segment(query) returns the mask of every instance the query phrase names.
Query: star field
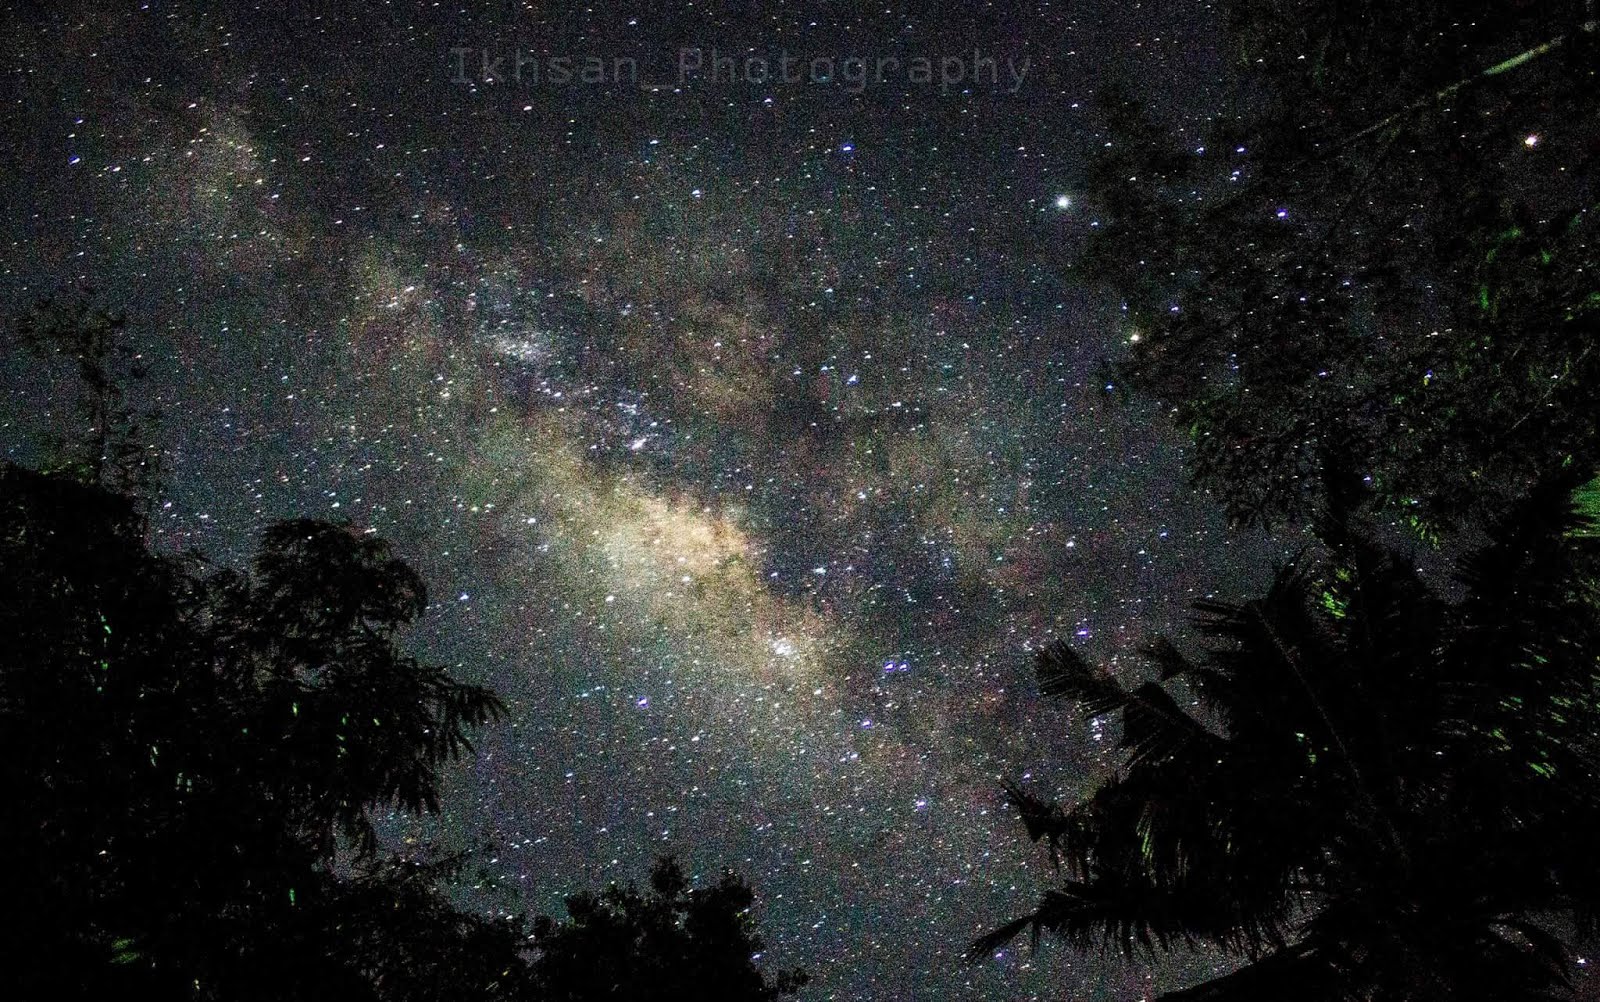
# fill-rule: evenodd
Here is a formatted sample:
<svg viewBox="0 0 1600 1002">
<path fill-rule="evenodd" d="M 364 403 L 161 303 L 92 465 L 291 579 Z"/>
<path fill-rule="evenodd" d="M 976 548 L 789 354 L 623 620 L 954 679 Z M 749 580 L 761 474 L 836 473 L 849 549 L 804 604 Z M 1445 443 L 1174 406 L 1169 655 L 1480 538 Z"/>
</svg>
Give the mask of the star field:
<svg viewBox="0 0 1600 1002">
<path fill-rule="evenodd" d="M 1180 626 L 1191 599 L 1246 591 L 1281 547 L 1235 531 L 1185 485 L 1182 454 L 1156 403 L 1116 404 L 1096 373 L 1131 338 L 1114 303 L 1066 273 L 1093 219 L 1076 188 L 1102 137 L 1088 108 L 1103 73 L 1134 68 L 1180 121 L 1214 69 L 1214 35 L 1204 5 L 1081 5 L 929 15 L 897 8 L 849 16 L 790 5 L 571 10 L 494 3 L 471 12 L 436 4 L 225 6 L 149 3 L 4 7 L 5 140 L 0 178 L 0 284 L 12 313 L 60 287 L 84 284 L 127 314 L 152 373 L 141 393 L 167 413 L 158 436 L 168 481 L 155 518 L 161 544 L 239 560 L 265 523 L 295 514 L 348 520 L 393 541 L 433 590 L 418 650 L 501 692 L 512 710 L 453 777 L 438 821 L 393 818 L 389 835 L 475 846 L 502 886 L 481 907 L 554 911 L 568 891 L 645 874 L 653 854 L 675 852 L 701 879 L 732 866 L 755 885 L 772 965 L 807 967 L 816 999 L 1136 997 L 1154 984 L 1142 966 L 1050 948 L 969 969 L 958 962 L 968 939 L 1030 904 L 1049 869 L 1002 801 L 1001 775 L 1070 795 L 1113 764 L 1102 730 L 1036 698 L 1027 650 L 1060 635 L 1131 670 L 1140 641 Z M 727 53 L 871 58 L 963 53 L 963 80 L 919 82 L 899 71 L 878 82 L 678 79 L 679 52 L 694 45 Z M 10 459 L 27 462 L 59 413 L 57 379 L 8 357 L 4 437 Z M 636 59 L 642 80 L 551 81 L 550 58 Z M 485 79 L 482 61 L 536 52 L 543 77 Z M 999 59 L 994 80 L 970 74 L 974 49 Z M 1016 91 L 1005 60 L 1030 65 Z"/>
</svg>

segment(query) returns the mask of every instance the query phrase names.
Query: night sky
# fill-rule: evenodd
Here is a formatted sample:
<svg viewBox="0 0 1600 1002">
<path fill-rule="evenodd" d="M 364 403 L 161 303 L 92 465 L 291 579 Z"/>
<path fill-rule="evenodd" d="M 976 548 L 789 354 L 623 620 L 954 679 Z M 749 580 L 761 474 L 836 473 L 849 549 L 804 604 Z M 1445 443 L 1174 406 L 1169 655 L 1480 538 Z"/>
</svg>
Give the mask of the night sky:
<svg viewBox="0 0 1600 1002">
<path fill-rule="evenodd" d="M 808 968 L 811 999 L 1139 998 L 1146 968 L 1051 945 L 969 969 L 958 962 L 968 938 L 1030 907 L 1051 869 L 1001 800 L 999 776 L 1070 797 L 1116 761 L 1100 729 L 1037 699 L 1027 650 L 1060 635 L 1132 672 L 1139 642 L 1180 626 L 1189 600 L 1245 595 L 1293 546 L 1226 528 L 1216 508 L 1187 487 L 1179 441 L 1154 400 L 1117 405 L 1100 373 L 1132 335 L 1113 298 L 1075 283 L 1068 268 L 1097 219 L 1080 180 L 1103 144 L 1092 101 L 1113 76 L 1130 82 L 1181 130 L 1218 100 L 1220 33 L 1205 5 L 1083 2 L 936 12 L 826 4 L 547 7 L 541 4 L 6 4 L 0 26 L 5 106 L 0 165 L 0 302 L 12 316 L 47 293 L 84 285 L 121 310 L 152 372 L 135 397 L 167 411 L 158 438 L 167 477 L 153 527 L 164 549 L 202 548 L 221 563 L 244 560 L 265 523 L 296 514 L 345 520 L 390 539 L 432 585 L 418 649 L 499 690 L 512 710 L 454 775 L 439 822 L 392 821 L 390 835 L 494 846 L 481 860 L 506 886 L 481 907 L 557 911 L 564 892 L 644 876 L 654 853 L 676 852 L 702 880 L 730 866 L 756 885 L 770 966 Z M 10 355 L 0 437 L 11 460 L 37 462 L 45 433 L 71 420 L 61 374 Z"/>
</svg>

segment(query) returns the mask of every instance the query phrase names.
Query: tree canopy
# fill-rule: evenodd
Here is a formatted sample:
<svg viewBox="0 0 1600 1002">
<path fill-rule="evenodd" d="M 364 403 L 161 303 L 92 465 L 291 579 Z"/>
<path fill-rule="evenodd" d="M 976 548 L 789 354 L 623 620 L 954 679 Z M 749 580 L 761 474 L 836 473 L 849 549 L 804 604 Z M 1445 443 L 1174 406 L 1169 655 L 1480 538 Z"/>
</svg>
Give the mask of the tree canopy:
<svg viewBox="0 0 1600 1002">
<path fill-rule="evenodd" d="M 1047 845 L 1062 877 L 1034 909 L 974 943 L 974 960 L 1024 932 L 1135 952 L 1204 947 L 1233 956 L 1237 969 L 1165 999 L 1540 999 L 1565 997 L 1572 943 L 1597 931 L 1600 870 L 1586 847 L 1600 821 L 1600 585 L 1594 548 L 1600 463 L 1600 288 L 1595 279 L 1597 28 L 1589 3 L 1318 4 L 1301 0 L 1237 0 L 1224 6 L 1236 58 L 1223 111 L 1201 125 L 1160 122 L 1133 86 L 1101 95 L 1110 135 L 1084 199 L 1094 235 L 1074 269 L 1117 293 L 1127 346 L 1105 383 L 1160 398 L 1190 440 L 1194 479 L 1242 522 L 1305 524 L 1317 539 L 1255 600 L 1198 604 L 1195 654 L 1164 638 L 1146 648 L 1150 673 L 1130 680 L 1055 642 L 1036 657 L 1041 690 L 1119 723 L 1124 761 L 1074 804 L 1007 784 L 1030 837 Z M 1386 521 L 1458 557 L 1452 581 L 1425 577 L 1405 549 L 1376 542 Z"/>
<path fill-rule="evenodd" d="M 567 898 L 567 919 L 538 918 L 533 924 L 534 976 L 550 1002 L 581 1002 L 622 998 L 644 1002 L 688 1002 L 692 999 L 767 1002 L 798 992 L 809 978 L 798 970 L 779 972 L 770 982 L 756 963 L 764 948 L 747 915 L 754 898 L 751 888 L 729 873 L 710 887 L 691 889 L 678 863 L 669 858 L 656 861 L 646 893 L 634 886 L 611 885 L 599 894 L 583 893 Z"/>
<path fill-rule="evenodd" d="M 1397 514 L 1425 537 L 1501 513 L 1543 475 L 1564 465 L 1595 468 L 1600 359 L 1595 350 L 1600 297 L 1593 266 L 1596 189 L 1597 35 L 1592 11 L 1582 3 L 1317 3 L 1304 0 L 1238 0 L 1225 6 L 1234 58 L 1218 114 L 1177 128 L 1156 118 L 1135 86 L 1110 87 L 1100 97 L 1111 141 L 1096 156 L 1083 211 L 1092 218 L 1087 256 L 1070 267 L 1120 296 L 1126 349 L 1115 378 L 1162 399 L 1190 439 L 1193 474 L 1240 520 L 1274 522 L 1312 516 L 1324 501 L 1324 473 L 1332 464 L 1367 476 L 1370 504 Z"/>
<path fill-rule="evenodd" d="M 1331 524 L 1321 532 L 1330 556 L 1285 566 L 1264 596 L 1244 603 L 1202 602 L 1196 626 L 1205 645 L 1197 658 L 1160 639 L 1145 651 L 1154 675 L 1130 686 L 1058 642 L 1038 654 L 1042 692 L 1078 702 L 1087 717 L 1115 717 L 1126 762 L 1082 801 L 1064 808 L 1012 784 L 1007 789 L 1033 840 L 1046 842 L 1064 877 L 1031 912 L 976 942 L 978 958 L 1024 931 L 1056 933 L 1083 949 L 1102 942 L 1129 952 L 1206 945 L 1241 958 L 1238 971 L 1165 999 L 1542 999 L 1559 997 L 1571 967 L 1566 945 L 1575 934 L 1593 935 L 1600 917 L 1600 867 L 1589 841 L 1600 822 L 1600 669 L 1596 525 L 1573 507 L 1570 478 L 1533 491 L 1458 569 L 1456 597 L 1422 580 L 1411 561 Z"/>
<path fill-rule="evenodd" d="M 640 997 L 760 1002 L 796 992 L 806 976 L 785 971 L 770 986 L 754 959 L 762 947 L 749 912 L 754 892 L 731 875 L 710 888 L 691 890 L 675 863 L 658 865 L 649 898 L 615 887 L 569 899 L 569 921 L 488 914 L 463 908 L 456 894 L 471 854 L 386 846 L 375 822 L 383 813 L 438 814 L 447 763 L 472 753 L 471 735 L 505 712 L 499 697 L 407 652 L 402 635 L 429 607 L 423 579 L 372 531 L 303 517 L 268 525 L 247 571 L 216 566 L 197 553 L 174 557 L 151 549 L 146 514 L 155 468 L 143 416 L 123 397 L 138 357 L 124 342 L 124 321 L 79 302 L 38 307 L 20 325 L 28 348 L 73 360 L 80 424 L 58 444 L 48 472 L 0 465 L 0 630 L 9 640 L 0 663 L 0 851 L 6 855 L 6 997 L 24 1000 L 144 995 L 201 1000 L 326 999 L 431 1002 L 607 998 L 615 976 Z"/>
<path fill-rule="evenodd" d="M 512 928 L 449 910 L 404 861 L 377 853 L 374 811 L 436 809 L 440 766 L 469 747 L 468 733 L 501 712 L 497 698 L 401 651 L 395 635 L 426 603 L 421 581 L 380 541 L 342 526 L 298 520 L 270 528 L 250 574 L 151 553 L 132 500 L 97 487 L 8 466 L 0 470 L 0 615 L 10 641 L 0 678 L 0 776 L 11 819 L 0 831 L 10 860 L 12 934 L 21 997 L 72 996 L 142 983 L 147 990 L 198 998 L 321 998 L 335 985 L 350 998 L 440 997 L 417 989 L 428 977 L 453 984 L 461 997 L 493 998 L 488 986 L 506 969 L 474 971 L 446 959 L 461 952 L 515 958 Z M 437 918 L 409 937 L 387 916 L 396 909 Z M 405 954 L 417 961 L 403 989 L 385 983 Z"/>
<path fill-rule="evenodd" d="M 395 850 L 380 842 L 374 821 L 379 811 L 438 812 L 444 764 L 471 751 L 470 734 L 503 712 L 499 698 L 403 651 L 397 635 L 427 608 L 426 586 L 383 540 L 349 526 L 301 519 L 269 526 L 249 573 L 150 552 L 136 502 L 104 488 L 6 465 L 0 471 L 0 624 L 10 641 L 0 668 L 0 795 L 8 805 L 0 846 L 7 855 L 7 997 L 22 999 L 98 997 L 131 991 L 191 999 L 577 1000 L 598 998 L 768 1000 L 795 993 L 807 979 L 797 970 L 768 979 L 756 962 L 763 948 L 750 914 L 754 892 L 733 876 L 694 890 L 674 862 L 659 862 L 647 896 L 619 886 L 570 897 L 567 920 L 492 917 L 462 908 L 449 890 L 470 862 L 469 856 Z"/>
</svg>

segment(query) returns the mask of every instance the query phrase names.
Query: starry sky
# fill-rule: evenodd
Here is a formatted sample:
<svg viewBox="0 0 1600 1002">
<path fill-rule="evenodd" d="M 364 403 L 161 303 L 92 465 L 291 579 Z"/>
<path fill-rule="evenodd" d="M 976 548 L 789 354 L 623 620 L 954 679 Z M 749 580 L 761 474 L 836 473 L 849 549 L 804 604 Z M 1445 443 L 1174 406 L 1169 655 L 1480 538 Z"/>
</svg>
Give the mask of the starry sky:
<svg viewBox="0 0 1600 1002">
<path fill-rule="evenodd" d="M 961 12 L 820 4 L 553 5 L 462 3 L 73 3 L 0 5 L 0 299 L 11 316 L 52 291 L 83 286 L 121 310 L 151 371 L 136 397 L 167 412 L 157 437 L 167 478 L 154 517 L 159 545 L 242 561 L 265 523 L 296 514 L 346 520 L 387 537 L 431 582 L 433 603 L 414 639 L 420 651 L 501 692 L 512 711 L 455 773 L 439 820 L 390 819 L 391 837 L 495 845 L 481 859 L 505 887 L 482 907 L 556 911 L 564 892 L 644 875 L 653 854 L 674 852 L 703 878 L 731 866 L 756 885 L 770 965 L 807 967 L 812 999 L 1130 998 L 1210 965 L 1203 957 L 1160 970 L 1046 946 L 967 969 L 958 960 L 968 938 L 1027 908 L 1051 872 L 1001 799 L 999 776 L 1071 797 L 1116 761 L 1102 730 L 1036 698 L 1028 650 L 1061 635 L 1130 672 L 1139 642 L 1180 625 L 1193 598 L 1247 594 L 1286 545 L 1226 528 L 1215 506 L 1186 487 L 1180 443 L 1154 401 L 1113 402 L 1100 367 L 1133 336 L 1105 291 L 1076 285 L 1068 268 L 1097 220 L 1080 180 L 1103 143 L 1093 96 L 1112 77 L 1132 82 L 1179 131 L 1205 113 L 1219 85 L 1219 28 L 1204 3 L 992 3 Z M 12 461 L 36 462 L 44 433 L 70 419 L 61 374 L 8 353 L 0 441 Z"/>
</svg>

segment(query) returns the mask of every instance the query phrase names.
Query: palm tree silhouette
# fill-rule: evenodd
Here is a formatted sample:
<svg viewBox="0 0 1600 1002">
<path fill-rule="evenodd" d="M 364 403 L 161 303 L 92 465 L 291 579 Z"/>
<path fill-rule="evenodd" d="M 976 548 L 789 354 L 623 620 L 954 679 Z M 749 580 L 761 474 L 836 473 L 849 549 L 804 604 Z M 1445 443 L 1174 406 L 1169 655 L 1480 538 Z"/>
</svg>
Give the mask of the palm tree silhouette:
<svg viewBox="0 0 1600 1002">
<path fill-rule="evenodd" d="M 1563 936 L 1593 930 L 1600 896 L 1600 866 L 1588 845 L 1599 819 L 1595 540 L 1571 504 L 1575 478 L 1564 475 L 1537 488 L 1491 532 L 1488 544 L 1458 563 L 1456 598 L 1425 582 L 1409 561 L 1352 533 L 1336 507 L 1320 531 L 1326 557 L 1293 561 L 1253 602 L 1199 602 L 1196 625 L 1206 650 L 1194 660 L 1163 638 L 1145 649 L 1157 677 L 1129 687 L 1058 642 L 1037 655 L 1042 692 L 1077 702 L 1089 717 L 1117 716 L 1126 766 L 1068 810 L 1010 784 L 1005 789 L 1034 841 L 1045 841 L 1064 878 L 1031 912 L 976 940 L 968 955 L 976 961 L 1024 932 L 1057 934 L 1081 949 L 1108 944 L 1129 953 L 1206 945 L 1242 959 L 1234 972 L 1164 997 L 1169 1000 L 1318 999 L 1542 999 L 1562 997 L 1567 971 Z"/>
</svg>

